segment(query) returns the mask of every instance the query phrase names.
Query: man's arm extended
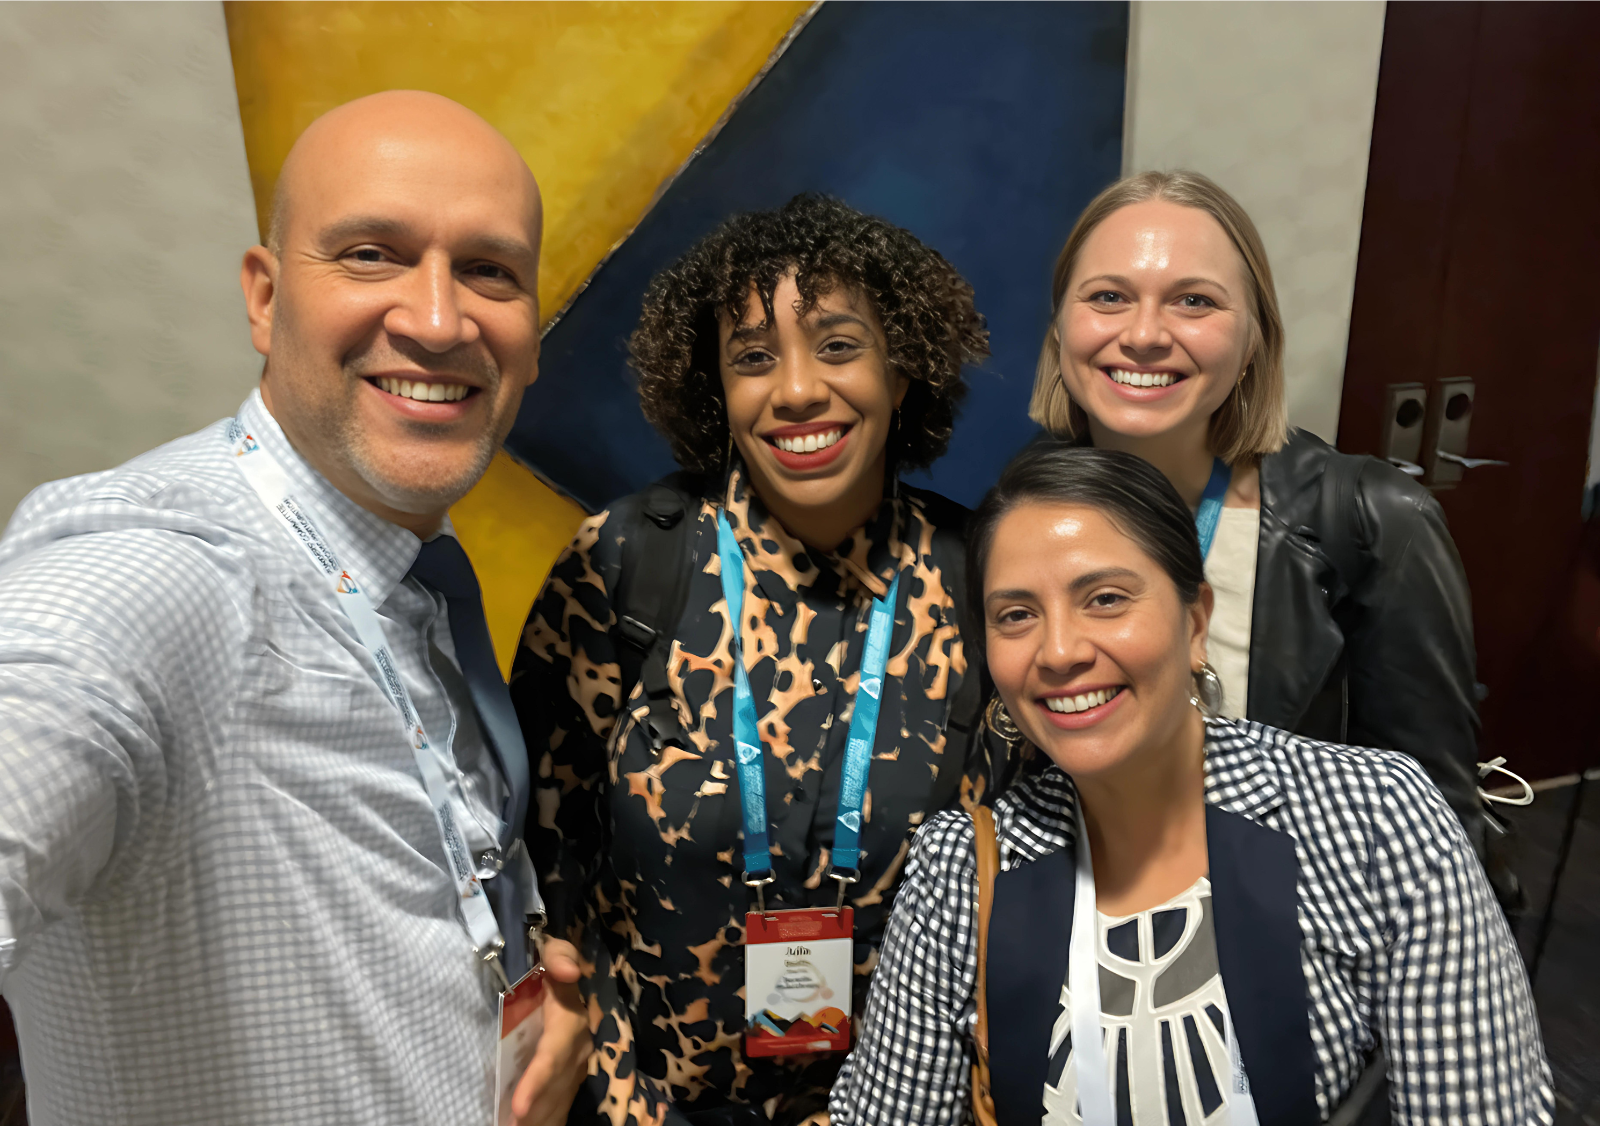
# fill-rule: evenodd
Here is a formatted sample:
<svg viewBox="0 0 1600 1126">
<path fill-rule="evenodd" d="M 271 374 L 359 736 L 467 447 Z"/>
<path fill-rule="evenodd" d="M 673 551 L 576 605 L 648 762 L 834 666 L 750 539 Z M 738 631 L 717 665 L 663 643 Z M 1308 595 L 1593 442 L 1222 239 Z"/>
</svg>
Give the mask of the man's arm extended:
<svg viewBox="0 0 1600 1126">
<path fill-rule="evenodd" d="M 139 827 L 159 821 L 169 797 L 166 758 L 180 729 L 193 741 L 215 732 L 218 716 L 204 713 L 231 698 L 247 623 L 227 594 L 222 574 L 204 546 L 185 536 L 154 528 L 65 537 L 6 561 L 0 568 L 0 983 L 27 951 L 30 941 L 104 880 L 137 866 L 143 844 Z"/>
</svg>

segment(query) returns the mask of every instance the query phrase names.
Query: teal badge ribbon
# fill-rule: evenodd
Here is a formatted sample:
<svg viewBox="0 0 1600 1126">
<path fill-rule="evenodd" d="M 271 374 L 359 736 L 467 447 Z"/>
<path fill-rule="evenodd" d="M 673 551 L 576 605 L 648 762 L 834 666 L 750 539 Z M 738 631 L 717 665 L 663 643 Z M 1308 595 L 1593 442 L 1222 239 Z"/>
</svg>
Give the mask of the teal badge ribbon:
<svg viewBox="0 0 1600 1126">
<path fill-rule="evenodd" d="M 1203 560 L 1208 557 L 1220 519 L 1223 501 L 1231 480 L 1231 468 L 1220 458 L 1215 458 L 1211 474 L 1202 496 L 1196 516 L 1196 525 Z"/>
<path fill-rule="evenodd" d="M 763 754 L 758 718 L 742 653 L 742 617 L 744 594 L 744 555 L 725 514 L 719 513 L 718 528 L 721 580 L 733 635 L 734 691 L 733 730 L 744 827 L 743 850 L 746 882 L 771 873 L 770 839 L 764 785 Z M 859 842 L 870 764 L 884 687 L 899 580 L 898 574 L 884 596 L 873 602 L 842 772 L 830 874 L 840 873 L 840 879 L 854 879 L 859 861 Z"/>
</svg>

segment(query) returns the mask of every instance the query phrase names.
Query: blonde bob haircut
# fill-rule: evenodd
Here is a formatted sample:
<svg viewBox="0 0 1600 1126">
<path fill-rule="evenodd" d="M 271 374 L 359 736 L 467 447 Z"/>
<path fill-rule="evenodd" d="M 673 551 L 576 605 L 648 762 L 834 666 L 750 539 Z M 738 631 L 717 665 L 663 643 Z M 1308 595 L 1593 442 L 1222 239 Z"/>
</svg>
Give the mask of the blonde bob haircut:
<svg viewBox="0 0 1600 1126">
<path fill-rule="evenodd" d="M 1161 200 L 1203 211 L 1219 223 L 1241 255 L 1249 288 L 1250 360 L 1233 391 L 1211 417 L 1209 435 L 1210 450 L 1230 465 L 1253 460 L 1281 449 L 1288 435 L 1283 379 L 1284 332 L 1270 267 L 1259 233 L 1246 212 L 1230 194 L 1201 173 L 1181 170 L 1169 172 L 1148 171 L 1124 178 L 1104 189 L 1080 215 L 1055 263 L 1052 285 L 1052 316 L 1038 362 L 1029 416 L 1056 436 L 1075 439 L 1088 434 L 1088 419 L 1084 409 L 1070 398 L 1061 370 L 1059 324 L 1063 301 L 1084 244 L 1095 229 L 1113 213 L 1134 203 Z"/>
</svg>

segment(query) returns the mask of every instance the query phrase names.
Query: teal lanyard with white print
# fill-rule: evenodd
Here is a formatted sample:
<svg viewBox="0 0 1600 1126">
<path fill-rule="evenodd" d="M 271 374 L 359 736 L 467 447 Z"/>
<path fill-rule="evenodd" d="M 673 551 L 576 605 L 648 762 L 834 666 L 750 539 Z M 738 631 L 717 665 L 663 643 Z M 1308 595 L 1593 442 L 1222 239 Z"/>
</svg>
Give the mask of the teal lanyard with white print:
<svg viewBox="0 0 1600 1126">
<path fill-rule="evenodd" d="M 1220 458 L 1215 458 L 1213 468 L 1202 496 L 1196 516 L 1196 526 L 1203 560 L 1208 557 L 1220 519 L 1223 501 L 1231 480 L 1231 467 Z"/>
<path fill-rule="evenodd" d="M 759 722 L 742 653 L 742 616 L 744 596 L 744 555 L 724 512 L 717 516 L 721 578 L 732 635 L 731 651 L 734 668 L 733 730 L 744 827 L 745 882 L 758 888 L 773 880 Z M 859 841 L 871 757 L 875 738 L 891 638 L 898 585 L 898 574 L 884 596 L 873 601 L 840 784 L 830 875 L 841 882 L 841 899 L 844 885 L 858 879 Z"/>
</svg>

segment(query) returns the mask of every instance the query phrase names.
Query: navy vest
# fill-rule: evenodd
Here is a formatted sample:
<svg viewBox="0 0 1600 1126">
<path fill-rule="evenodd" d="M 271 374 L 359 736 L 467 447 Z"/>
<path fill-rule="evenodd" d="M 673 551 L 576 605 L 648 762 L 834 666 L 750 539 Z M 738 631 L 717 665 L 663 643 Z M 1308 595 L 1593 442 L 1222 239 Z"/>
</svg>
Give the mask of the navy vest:
<svg viewBox="0 0 1600 1126">
<path fill-rule="evenodd" d="M 1224 986 L 1261 1126 L 1313 1126 L 1320 1121 L 1315 1096 L 1306 982 L 1300 956 L 1301 932 L 1298 922 L 1298 864 L 1292 837 L 1208 804 L 1206 823 L 1217 952 Z M 1060 990 L 1066 978 L 1075 893 L 1075 849 L 1069 847 L 997 875 L 988 941 L 987 988 L 992 1091 L 1000 1126 L 1038 1126 L 1042 1116 L 1051 1034 L 1061 1009 Z"/>
</svg>

